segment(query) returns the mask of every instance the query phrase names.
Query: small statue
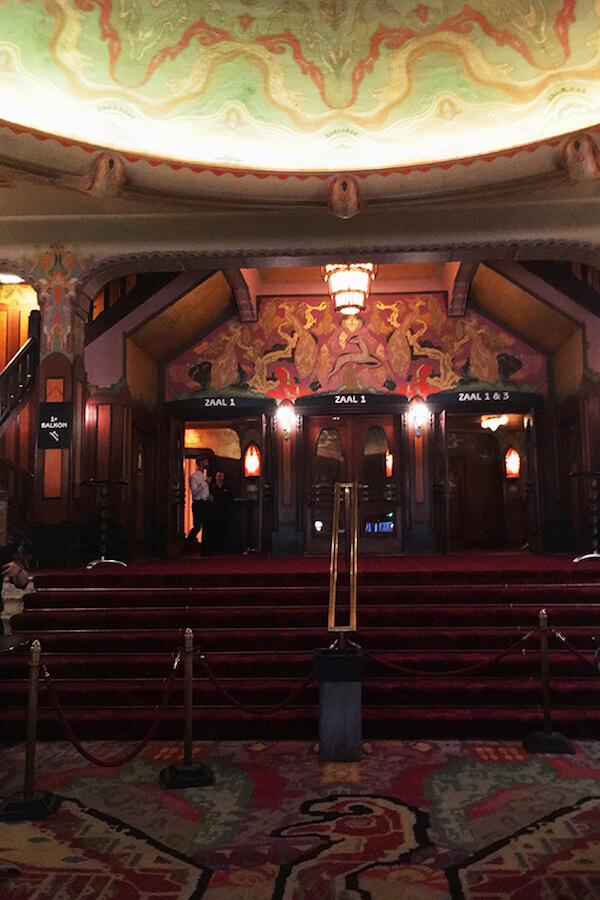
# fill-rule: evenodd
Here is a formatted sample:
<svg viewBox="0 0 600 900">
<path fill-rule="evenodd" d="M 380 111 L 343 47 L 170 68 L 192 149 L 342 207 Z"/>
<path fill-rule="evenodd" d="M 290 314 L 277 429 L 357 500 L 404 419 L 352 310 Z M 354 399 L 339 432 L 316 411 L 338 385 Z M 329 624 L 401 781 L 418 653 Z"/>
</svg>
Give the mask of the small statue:
<svg viewBox="0 0 600 900">
<path fill-rule="evenodd" d="M 362 200 L 357 182 L 353 176 L 347 175 L 338 175 L 333 178 L 329 184 L 328 199 L 328 205 L 331 212 L 338 217 L 344 219 L 351 218 L 359 212 L 362 206 Z"/>
</svg>

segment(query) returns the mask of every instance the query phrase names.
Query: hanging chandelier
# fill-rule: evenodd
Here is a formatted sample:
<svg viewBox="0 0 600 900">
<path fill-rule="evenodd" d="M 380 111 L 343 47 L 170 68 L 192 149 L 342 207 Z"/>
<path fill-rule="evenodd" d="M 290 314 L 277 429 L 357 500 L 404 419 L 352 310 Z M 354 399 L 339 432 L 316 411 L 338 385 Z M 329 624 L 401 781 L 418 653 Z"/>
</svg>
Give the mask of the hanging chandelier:
<svg viewBox="0 0 600 900">
<path fill-rule="evenodd" d="M 371 290 L 371 284 L 377 273 L 377 266 L 370 263 L 355 263 L 350 265 L 340 264 L 329 264 L 324 266 L 322 270 L 323 277 L 328 285 L 329 294 L 334 303 L 335 311 L 343 315 L 349 315 L 356 314 L 365 310 L 366 302 Z"/>
</svg>

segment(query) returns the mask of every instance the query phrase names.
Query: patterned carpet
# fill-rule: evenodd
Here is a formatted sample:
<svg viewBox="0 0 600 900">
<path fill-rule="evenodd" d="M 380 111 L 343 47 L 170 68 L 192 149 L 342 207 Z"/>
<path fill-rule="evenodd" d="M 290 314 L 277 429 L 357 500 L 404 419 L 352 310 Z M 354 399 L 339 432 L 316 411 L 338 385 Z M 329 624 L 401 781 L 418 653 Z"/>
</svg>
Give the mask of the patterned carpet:
<svg viewBox="0 0 600 900">
<path fill-rule="evenodd" d="M 0 898 L 7 900 L 275 900 L 583 900 L 600 897 L 600 742 L 578 743 L 570 756 L 528 755 L 518 743 L 397 741 L 366 744 L 360 763 L 322 763 L 313 743 L 292 741 L 267 743 L 218 742 L 194 744 L 194 761 L 207 763 L 215 776 L 215 786 L 169 790 L 160 788 L 159 772 L 182 757 L 179 743 L 155 742 L 142 755 L 114 770 L 88 764 L 65 742 L 37 746 L 35 790 L 52 792 L 64 798 L 56 815 L 39 822 L 0 823 Z M 7 798 L 23 789 L 24 746 L 0 748 L 0 796 Z M 131 744 L 87 744 L 94 754 L 108 760 L 124 753 Z"/>
</svg>

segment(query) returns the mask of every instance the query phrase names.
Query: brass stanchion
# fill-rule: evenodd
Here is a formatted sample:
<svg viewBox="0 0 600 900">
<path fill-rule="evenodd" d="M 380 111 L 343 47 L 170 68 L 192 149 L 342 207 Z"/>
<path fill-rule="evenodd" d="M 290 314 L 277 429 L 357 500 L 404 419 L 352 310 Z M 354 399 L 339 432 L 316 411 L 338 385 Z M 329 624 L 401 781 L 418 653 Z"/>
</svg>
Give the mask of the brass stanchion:
<svg viewBox="0 0 600 900">
<path fill-rule="evenodd" d="M 0 807 L 0 821 L 12 821 L 45 819 L 55 814 L 59 807 L 61 802 L 60 798 L 48 791 L 34 793 L 35 754 L 36 750 L 37 719 L 40 657 L 41 653 L 41 645 L 38 639 L 31 644 L 29 663 L 29 687 L 24 788 L 22 797 L 13 797 L 4 801 Z"/>
<path fill-rule="evenodd" d="M 182 764 L 178 763 L 172 764 L 160 772 L 160 785 L 164 788 L 177 788 L 211 786 L 215 783 L 212 771 L 205 765 L 192 763 L 193 713 L 193 633 L 191 629 L 187 628 L 184 635 L 184 706 L 185 712 L 184 735 L 184 760 Z"/>
<path fill-rule="evenodd" d="M 550 674 L 548 644 L 548 623 L 546 610 L 542 609 L 539 613 L 540 645 L 541 659 L 542 690 L 544 725 L 544 731 L 531 733 L 523 741 L 523 746 L 525 750 L 532 753 L 574 754 L 574 748 L 570 741 L 563 735 L 552 730 L 550 698 Z"/>
<path fill-rule="evenodd" d="M 362 752 L 362 683 L 363 655 L 361 649 L 355 645 L 348 646 L 347 633 L 356 633 L 357 606 L 358 522 L 358 499 L 359 487 L 357 483 L 335 483 L 332 536 L 330 560 L 330 580 L 328 622 L 328 632 L 337 632 L 337 640 L 330 648 L 314 650 L 313 656 L 317 677 L 319 681 L 319 757 L 321 761 L 346 762 L 360 760 Z M 344 529 L 346 568 L 349 579 L 349 609 L 348 624 L 338 624 L 336 615 L 340 519 L 340 509 L 342 502 L 345 516 Z"/>
</svg>

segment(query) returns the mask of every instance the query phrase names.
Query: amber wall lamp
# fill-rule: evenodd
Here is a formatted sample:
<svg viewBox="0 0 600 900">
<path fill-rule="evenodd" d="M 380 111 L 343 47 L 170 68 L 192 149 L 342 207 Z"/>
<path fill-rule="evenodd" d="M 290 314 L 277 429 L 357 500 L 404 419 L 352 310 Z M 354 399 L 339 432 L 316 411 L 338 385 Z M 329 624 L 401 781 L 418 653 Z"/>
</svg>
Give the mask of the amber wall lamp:
<svg viewBox="0 0 600 900">
<path fill-rule="evenodd" d="M 520 477 L 521 459 L 519 452 L 513 447 L 509 447 L 504 458 L 505 474 L 507 479 L 515 479 Z"/>
<path fill-rule="evenodd" d="M 250 443 L 247 448 L 244 455 L 244 476 L 248 478 L 260 476 L 261 470 L 261 456 L 260 451 L 257 445 L 253 443 Z"/>
</svg>

